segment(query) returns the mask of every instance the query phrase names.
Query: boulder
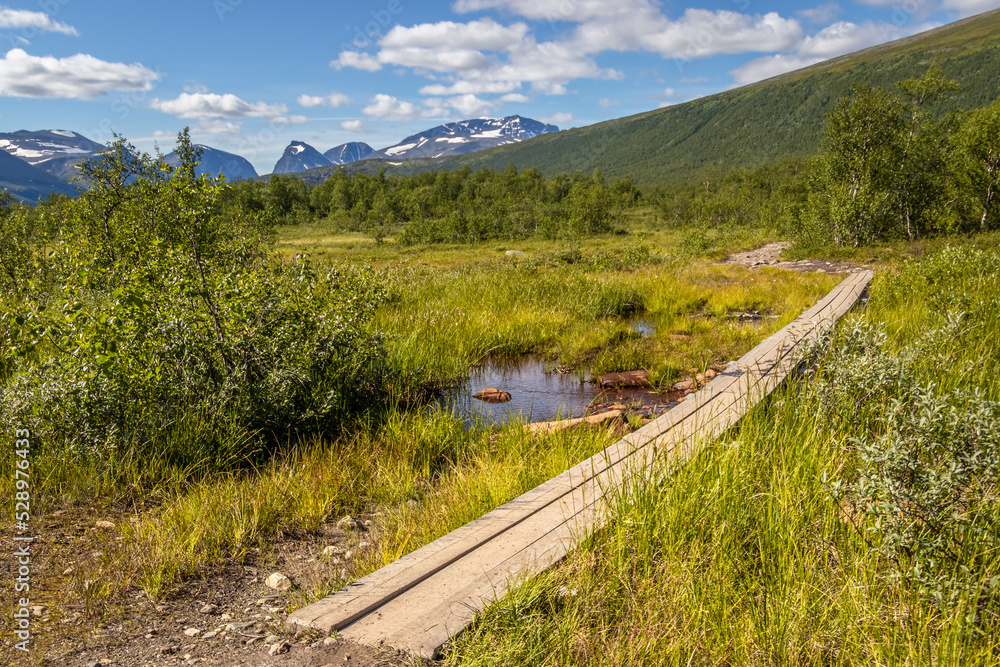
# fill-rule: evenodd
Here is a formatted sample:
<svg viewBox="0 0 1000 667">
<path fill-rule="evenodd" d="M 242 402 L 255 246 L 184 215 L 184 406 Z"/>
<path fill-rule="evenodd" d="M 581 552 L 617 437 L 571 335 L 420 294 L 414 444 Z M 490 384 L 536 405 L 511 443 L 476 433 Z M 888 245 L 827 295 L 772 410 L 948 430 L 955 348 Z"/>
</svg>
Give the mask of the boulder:
<svg viewBox="0 0 1000 667">
<path fill-rule="evenodd" d="M 518 250 L 508 250 L 505 252 L 505 256 L 510 257 L 516 257 L 525 256 L 526 254 L 525 252 Z"/>
<path fill-rule="evenodd" d="M 494 388 L 487 388 L 473 395 L 473 398 L 489 403 L 502 403 L 509 402 L 512 398 L 511 394 L 505 391 Z"/>
<path fill-rule="evenodd" d="M 628 388 L 632 389 L 649 388 L 648 372 L 645 370 L 634 370 L 618 373 L 608 373 L 604 375 L 599 379 L 598 383 L 601 388 Z"/>
</svg>

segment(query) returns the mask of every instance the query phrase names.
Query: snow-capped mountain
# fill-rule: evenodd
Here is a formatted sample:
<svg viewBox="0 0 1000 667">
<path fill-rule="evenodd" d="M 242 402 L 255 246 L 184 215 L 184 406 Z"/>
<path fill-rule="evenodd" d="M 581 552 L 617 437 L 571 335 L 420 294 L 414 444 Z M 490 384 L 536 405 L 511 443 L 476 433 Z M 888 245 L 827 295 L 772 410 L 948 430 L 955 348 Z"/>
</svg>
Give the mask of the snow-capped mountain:
<svg viewBox="0 0 1000 667">
<path fill-rule="evenodd" d="M 373 158 L 377 157 L 395 159 L 430 158 L 473 152 L 505 144 L 514 143 L 552 132 L 558 132 L 560 128 L 531 119 L 514 115 L 500 119 L 480 118 L 448 123 L 407 137 L 397 144 L 376 152 L 367 157 Z"/>
<path fill-rule="evenodd" d="M 207 174 L 213 176 L 223 175 L 229 181 L 243 179 L 256 178 L 258 174 L 250 162 L 241 156 L 203 145 L 197 146 L 203 150 L 196 171 L 198 175 Z M 176 166 L 180 163 L 176 152 L 172 152 L 163 158 L 167 163 Z"/>
<path fill-rule="evenodd" d="M 31 203 L 54 193 L 71 195 L 76 193 L 76 188 L 63 180 L 4 151 L 0 151 L 0 190 L 7 190 L 18 199 Z"/>
<path fill-rule="evenodd" d="M 22 130 L 11 133 L 0 133 L 0 148 L 12 155 L 66 182 L 78 175 L 77 163 L 95 156 L 105 149 L 104 145 L 93 141 L 75 132 L 64 130 L 51 130 L 33 131 Z"/>
<path fill-rule="evenodd" d="M 276 164 L 272 173 L 279 174 L 303 171 L 320 166 L 329 166 L 333 164 L 330 160 L 310 145 L 299 141 L 292 141 Z"/>
<path fill-rule="evenodd" d="M 350 142 L 335 147 L 322 154 L 334 165 L 341 165 L 346 164 L 364 159 L 373 153 L 374 149 L 366 143 L 360 142 Z"/>
</svg>

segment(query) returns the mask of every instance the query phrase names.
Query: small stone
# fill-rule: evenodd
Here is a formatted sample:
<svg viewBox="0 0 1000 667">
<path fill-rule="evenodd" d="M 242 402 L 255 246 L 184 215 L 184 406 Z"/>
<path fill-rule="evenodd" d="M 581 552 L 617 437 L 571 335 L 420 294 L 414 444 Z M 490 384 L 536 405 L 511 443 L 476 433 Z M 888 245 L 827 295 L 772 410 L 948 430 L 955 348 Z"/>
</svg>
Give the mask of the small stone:
<svg viewBox="0 0 1000 667">
<path fill-rule="evenodd" d="M 336 527 L 342 530 L 357 530 L 358 524 L 356 520 L 349 515 L 342 518 L 337 522 Z"/>
<path fill-rule="evenodd" d="M 47 611 L 46 607 L 42 605 L 38 605 L 36 606 L 32 606 L 31 609 L 32 616 L 37 617 L 41 617 L 45 615 Z"/>
<path fill-rule="evenodd" d="M 366 541 L 361 541 L 363 542 L 358 543 L 357 548 L 359 550 L 368 548 L 372 545 L 370 543 Z"/>
<path fill-rule="evenodd" d="M 202 637 L 202 639 L 210 639 L 215 637 L 220 633 L 217 631 L 212 631 L 206 632 Z"/>
<path fill-rule="evenodd" d="M 689 377 L 677 382 L 672 385 L 671 390 L 676 392 L 680 391 L 685 392 L 691 392 L 694 388 L 694 380 Z"/>
<path fill-rule="evenodd" d="M 264 639 L 264 643 L 269 645 L 274 644 L 280 641 L 280 637 L 272 634 L 268 636 Z"/>
<path fill-rule="evenodd" d="M 349 560 L 352 558 L 353 554 L 352 550 L 347 550 L 343 555 L 344 560 Z"/>
<path fill-rule="evenodd" d="M 205 614 L 214 615 L 218 614 L 219 610 L 218 606 L 213 604 L 206 604 L 200 609 L 200 613 Z"/>
<path fill-rule="evenodd" d="M 225 625 L 224 630 L 228 632 L 236 632 L 244 630 L 253 626 L 255 624 L 252 622 L 232 622 Z"/>
<path fill-rule="evenodd" d="M 336 556 L 343 553 L 345 549 L 335 546 L 331 545 L 323 548 L 322 555 L 325 557 L 329 557 Z"/>
<path fill-rule="evenodd" d="M 100 667 L 100 662 L 96 661 L 92 662 L 87 663 L 87 667 Z"/>
<path fill-rule="evenodd" d="M 334 637 L 328 637 L 323 640 L 323 645 L 327 647 L 331 646 L 337 643 L 337 639 Z"/>
<path fill-rule="evenodd" d="M 363 524 L 366 528 L 370 528 L 374 525 L 372 520 L 364 520 Z"/>
<path fill-rule="evenodd" d="M 290 579 L 285 575 L 279 572 L 275 572 L 268 576 L 264 583 L 272 589 L 284 591 L 291 589 L 292 583 Z"/>
<path fill-rule="evenodd" d="M 245 643 L 246 646 L 251 646 L 255 644 L 259 641 L 260 641 L 259 638 L 253 637 L 255 638 L 249 638 Z"/>
<path fill-rule="evenodd" d="M 514 249 L 505 251 L 505 256 L 510 257 L 521 257 L 526 255 L 525 251 L 516 250 L 512 250 Z"/>
<path fill-rule="evenodd" d="M 288 642 L 282 642 L 277 644 L 273 645 L 269 651 L 269 655 L 273 656 L 286 653 L 290 650 L 291 646 Z"/>
<path fill-rule="evenodd" d="M 165 645 L 160 647 L 157 651 L 162 655 L 171 655 L 177 652 L 177 648 L 173 646 L 169 646 Z"/>
<path fill-rule="evenodd" d="M 221 622 L 225 622 L 232 621 L 232 617 L 230 613 L 225 613 L 220 616 L 220 620 Z"/>
<path fill-rule="evenodd" d="M 106 529 L 114 529 L 116 525 L 112 522 L 104 520 L 95 522 L 95 528 Z"/>
<path fill-rule="evenodd" d="M 195 637 L 202 633 L 202 629 L 191 627 L 184 630 L 183 634 L 189 637 Z"/>
</svg>

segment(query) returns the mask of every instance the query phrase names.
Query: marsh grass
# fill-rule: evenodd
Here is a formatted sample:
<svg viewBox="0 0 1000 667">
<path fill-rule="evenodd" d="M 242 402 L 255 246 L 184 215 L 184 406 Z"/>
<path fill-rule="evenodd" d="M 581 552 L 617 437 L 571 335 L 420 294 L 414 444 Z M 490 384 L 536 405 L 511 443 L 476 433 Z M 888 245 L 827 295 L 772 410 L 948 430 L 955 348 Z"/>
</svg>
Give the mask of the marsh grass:
<svg viewBox="0 0 1000 667">
<path fill-rule="evenodd" d="M 748 414 L 732 432 L 683 461 L 663 461 L 610 499 L 608 524 L 568 557 L 562 566 L 532 580 L 487 609 L 475 625 L 450 648 L 447 663 L 467 665 L 789 665 L 951 665 L 996 664 L 1000 659 L 1000 616 L 993 584 L 1000 570 L 995 552 L 985 551 L 954 564 L 941 563 L 933 574 L 979 582 L 957 598 L 934 601 L 921 581 L 892 575 L 908 561 L 890 561 L 876 546 L 886 527 L 833 498 L 833 480 L 854 478 L 860 465 L 851 442 L 869 430 L 888 407 L 884 387 L 896 398 L 912 383 L 928 383 L 944 393 L 959 385 L 995 402 L 1000 396 L 996 373 L 978 371 L 983 364 L 995 371 L 1000 342 L 1000 325 L 994 305 L 997 257 L 953 249 L 877 278 L 867 310 L 848 317 L 842 328 L 848 331 L 866 322 L 886 333 L 881 354 L 903 359 L 908 373 L 901 384 L 881 382 L 872 367 L 859 367 L 857 380 L 871 391 L 851 393 L 853 409 L 831 416 L 829 392 L 816 389 L 826 370 L 845 371 L 832 357 L 815 368 L 814 375 L 797 377 Z M 996 477 L 985 476 L 966 492 L 979 494 L 991 526 L 997 526 Z M 966 314 L 958 327 L 946 304 Z M 859 357 L 856 364 L 875 364 Z"/>
<path fill-rule="evenodd" d="M 578 431 L 548 438 L 533 435 L 517 423 L 499 432 L 479 427 L 468 429 L 461 418 L 439 411 L 423 410 L 406 412 L 394 411 L 381 423 L 331 442 L 305 442 L 252 473 L 216 475 L 201 482 L 163 492 L 158 506 L 135 514 L 114 539 L 109 537 L 108 554 L 86 578 L 115 582 L 93 596 L 110 600 L 131 587 L 139 587 L 153 599 L 160 599 L 174 582 L 228 563 L 264 553 L 283 538 L 315 533 L 345 515 L 379 512 L 378 526 L 364 539 L 373 541 L 372 549 L 361 553 L 351 568 L 351 578 L 362 575 L 392 561 L 526 491 L 607 446 L 614 438 L 605 431 Z M 340 577 L 341 565 L 319 563 L 312 580 L 301 582 L 295 599 L 305 604 L 347 583 Z"/>
</svg>

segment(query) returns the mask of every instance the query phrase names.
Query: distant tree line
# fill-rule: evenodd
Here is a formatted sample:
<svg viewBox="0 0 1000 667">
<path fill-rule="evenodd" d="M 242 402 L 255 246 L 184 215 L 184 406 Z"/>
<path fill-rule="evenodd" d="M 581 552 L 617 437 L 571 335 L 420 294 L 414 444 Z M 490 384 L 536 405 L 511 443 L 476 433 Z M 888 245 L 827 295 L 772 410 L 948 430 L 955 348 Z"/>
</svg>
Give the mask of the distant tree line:
<svg viewBox="0 0 1000 667">
<path fill-rule="evenodd" d="M 534 168 L 520 172 L 511 165 L 504 171 L 459 169 L 451 172 L 427 172 L 411 176 L 386 176 L 385 172 L 349 175 L 341 168 L 326 181 L 314 187 L 293 176 L 275 175 L 267 182 L 245 181 L 232 184 L 223 195 L 223 204 L 242 214 L 258 212 L 270 215 L 287 225 L 323 219 L 339 230 L 366 232 L 380 242 L 389 235 L 404 244 L 425 243 L 469 243 L 494 239 L 514 240 L 537 236 L 546 238 L 571 237 L 608 233 L 621 225 L 623 213 L 638 202 L 641 194 L 628 178 L 607 183 L 599 170 L 588 176 L 579 173 L 546 178 Z"/>
<path fill-rule="evenodd" d="M 944 78 L 938 68 L 931 68 L 923 77 L 904 80 L 891 89 L 855 84 L 829 115 L 824 128 L 822 153 L 813 159 L 775 163 L 751 169 L 737 169 L 724 174 L 709 169 L 693 182 L 651 189 L 645 199 L 659 208 L 667 224 L 711 227 L 758 226 L 797 236 L 809 242 L 856 246 L 881 241 L 1000 229 L 1000 99 L 980 110 L 939 113 L 959 84 Z"/>
</svg>

